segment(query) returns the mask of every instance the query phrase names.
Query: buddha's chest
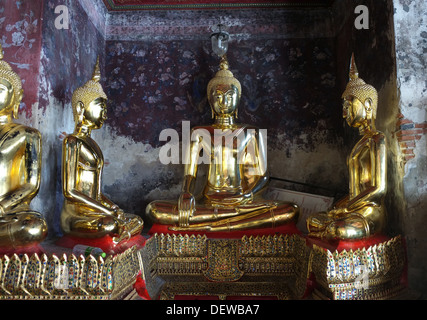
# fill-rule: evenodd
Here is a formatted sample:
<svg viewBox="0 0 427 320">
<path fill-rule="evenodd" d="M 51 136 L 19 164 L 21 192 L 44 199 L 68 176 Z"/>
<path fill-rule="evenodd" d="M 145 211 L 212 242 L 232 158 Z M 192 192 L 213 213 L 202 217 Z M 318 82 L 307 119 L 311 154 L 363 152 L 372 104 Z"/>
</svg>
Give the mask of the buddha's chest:
<svg viewBox="0 0 427 320">
<path fill-rule="evenodd" d="M 94 171 L 98 171 L 102 169 L 104 161 L 102 152 L 97 144 L 92 140 L 88 140 L 90 141 L 85 141 L 80 145 L 78 157 L 78 164 L 79 168 L 83 170 Z"/>
<path fill-rule="evenodd" d="M 12 125 L 6 127 L 0 128 L 0 168 L 1 166 L 0 175 L 0 194 L 5 194 L 17 188 L 21 185 L 24 184 L 28 175 L 28 168 L 31 164 L 38 159 L 31 159 L 30 155 L 31 153 L 26 143 L 26 139 L 20 127 Z"/>
<path fill-rule="evenodd" d="M 356 181 L 362 189 L 365 187 L 371 186 L 373 178 L 373 167 L 374 165 L 373 152 L 370 148 L 368 142 L 363 141 L 356 146 L 353 150 L 349 167 L 350 171 L 356 179 Z"/>
</svg>

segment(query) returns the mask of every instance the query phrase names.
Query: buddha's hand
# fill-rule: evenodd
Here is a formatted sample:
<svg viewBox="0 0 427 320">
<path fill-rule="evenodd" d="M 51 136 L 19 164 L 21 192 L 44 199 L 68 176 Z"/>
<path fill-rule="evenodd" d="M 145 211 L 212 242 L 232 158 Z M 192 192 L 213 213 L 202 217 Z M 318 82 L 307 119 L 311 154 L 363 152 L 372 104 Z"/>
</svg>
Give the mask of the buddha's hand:
<svg viewBox="0 0 427 320">
<path fill-rule="evenodd" d="M 180 227 L 185 227 L 189 226 L 190 219 L 195 211 L 195 197 L 189 192 L 183 192 L 180 196 L 178 202 L 179 220 L 178 222 Z"/>
</svg>

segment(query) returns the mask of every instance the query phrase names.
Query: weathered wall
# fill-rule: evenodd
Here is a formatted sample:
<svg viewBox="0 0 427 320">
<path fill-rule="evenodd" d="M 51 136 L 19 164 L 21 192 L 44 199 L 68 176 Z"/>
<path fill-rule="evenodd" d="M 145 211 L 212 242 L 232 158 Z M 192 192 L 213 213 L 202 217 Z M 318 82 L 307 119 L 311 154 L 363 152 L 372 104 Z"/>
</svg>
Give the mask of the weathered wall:
<svg viewBox="0 0 427 320">
<path fill-rule="evenodd" d="M 396 135 L 402 148 L 402 160 L 405 175 L 402 180 L 407 208 L 406 212 L 402 220 L 402 227 L 407 239 L 409 266 L 409 278 L 411 286 L 423 293 L 427 292 L 427 279 L 425 275 L 427 271 L 427 236 L 425 230 L 427 222 L 427 148 L 426 133 L 427 115 L 426 111 L 427 99 L 427 83 L 425 74 L 427 58 L 427 5 L 426 1 L 402 0 L 393 0 L 394 10 L 397 75 L 397 79 L 399 86 L 399 105 L 401 113 L 396 121 Z"/>
</svg>

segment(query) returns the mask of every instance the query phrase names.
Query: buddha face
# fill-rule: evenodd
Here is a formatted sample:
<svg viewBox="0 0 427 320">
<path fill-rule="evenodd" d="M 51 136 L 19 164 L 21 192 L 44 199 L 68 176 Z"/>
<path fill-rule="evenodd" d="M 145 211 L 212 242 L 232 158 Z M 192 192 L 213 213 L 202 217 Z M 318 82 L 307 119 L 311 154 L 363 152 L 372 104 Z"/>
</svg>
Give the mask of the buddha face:
<svg viewBox="0 0 427 320">
<path fill-rule="evenodd" d="M 371 113 L 369 112 L 371 109 L 371 102 L 368 98 L 364 104 L 357 98 L 353 96 L 349 96 L 344 99 L 343 106 L 343 118 L 345 118 L 349 126 L 355 127 L 359 127 L 365 123 Z"/>
<path fill-rule="evenodd" d="M 11 112 L 10 107 L 12 107 L 12 102 L 14 97 L 14 93 L 12 85 L 6 80 L 4 79 L 0 79 L 0 114 L 12 113 Z"/>
<path fill-rule="evenodd" d="M 93 129 L 97 129 L 101 128 L 104 122 L 107 118 L 106 113 L 106 99 L 102 98 L 103 97 L 98 97 L 90 102 L 84 109 L 83 118 L 84 116 L 84 123 L 88 126 Z"/>
<path fill-rule="evenodd" d="M 213 110 L 216 115 L 229 115 L 234 114 L 236 110 L 239 103 L 239 92 L 237 88 L 233 85 L 217 85 L 212 91 L 209 97 L 209 100 Z"/>
</svg>

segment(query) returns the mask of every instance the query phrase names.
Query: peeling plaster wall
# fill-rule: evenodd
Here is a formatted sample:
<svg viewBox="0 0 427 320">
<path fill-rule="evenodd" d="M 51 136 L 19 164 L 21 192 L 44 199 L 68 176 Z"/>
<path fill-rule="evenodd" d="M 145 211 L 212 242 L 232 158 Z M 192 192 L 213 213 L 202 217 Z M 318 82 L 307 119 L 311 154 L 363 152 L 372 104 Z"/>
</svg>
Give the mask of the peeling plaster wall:
<svg viewBox="0 0 427 320">
<path fill-rule="evenodd" d="M 394 12 L 396 49 L 397 75 L 399 86 L 399 105 L 401 113 L 399 120 L 398 127 L 401 131 L 400 140 L 405 137 L 414 143 L 411 147 L 413 156 L 406 159 L 404 168 L 405 172 L 403 183 L 407 209 L 403 222 L 403 228 L 407 240 L 409 267 L 409 281 L 411 286 L 425 295 L 427 291 L 427 279 L 425 275 L 427 271 L 427 236 L 425 230 L 427 222 L 427 147 L 426 132 L 423 128 L 427 120 L 427 82 L 425 74 L 427 57 L 427 5 L 426 1 L 400 0 L 393 0 Z M 407 150 L 406 143 L 402 150 Z M 413 130 L 409 134 L 407 130 Z"/>
</svg>

